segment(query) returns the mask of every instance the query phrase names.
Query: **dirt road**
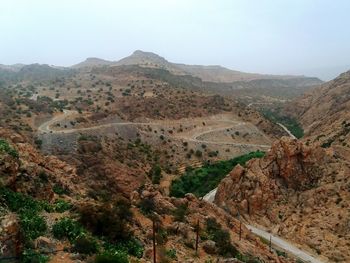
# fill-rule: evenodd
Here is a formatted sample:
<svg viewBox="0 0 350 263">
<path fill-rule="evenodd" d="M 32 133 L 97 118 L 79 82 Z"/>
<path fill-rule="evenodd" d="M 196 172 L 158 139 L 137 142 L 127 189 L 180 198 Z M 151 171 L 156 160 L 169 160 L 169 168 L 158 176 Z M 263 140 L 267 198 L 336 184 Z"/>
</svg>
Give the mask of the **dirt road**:
<svg viewBox="0 0 350 263">
<path fill-rule="evenodd" d="M 84 128 L 64 129 L 57 130 L 50 127 L 56 123 L 74 115 L 78 115 L 78 113 L 74 111 L 64 110 L 62 114 L 55 116 L 51 119 L 41 124 L 38 128 L 38 132 L 44 134 L 44 133 L 59 134 L 67 134 L 77 132 L 93 130 L 117 126 L 128 126 L 132 125 L 136 126 L 139 125 L 156 126 L 160 126 L 165 125 L 160 122 L 117 122 L 113 123 L 101 124 L 94 126 Z M 221 145 L 228 145 L 242 147 L 246 146 L 250 146 L 264 148 L 270 148 L 270 145 L 264 144 L 235 143 L 227 142 L 215 142 L 206 140 L 202 140 L 198 139 L 201 135 L 206 134 L 210 132 L 217 131 L 221 131 L 238 126 L 246 124 L 243 122 L 225 120 L 220 122 L 222 122 L 228 125 L 224 125 L 218 128 L 212 129 L 209 127 L 204 131 L 195 132 L 190 136 L 182 135 L 182 139 L 190 141 L 204 144 Z"/>
</svg>

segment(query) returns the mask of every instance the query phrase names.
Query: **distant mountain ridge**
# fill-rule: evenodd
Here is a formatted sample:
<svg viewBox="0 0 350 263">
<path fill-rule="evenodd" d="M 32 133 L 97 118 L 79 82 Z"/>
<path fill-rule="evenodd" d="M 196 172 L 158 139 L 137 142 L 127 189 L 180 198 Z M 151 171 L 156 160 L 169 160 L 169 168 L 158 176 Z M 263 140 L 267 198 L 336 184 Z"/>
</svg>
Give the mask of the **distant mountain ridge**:
<svg viewBox="0 0 350 263">
<path fill-rule="evenodd" d="M 169 62 L 164 58 L 152 52 L 145 52 L 137 49 L 133 54 L 118 61 L 108 61 L 96 58 L 90 58 L 78 64 L 72 66 L 72 68 L 78 69 L 105 66 L 139 65 L 143 67 L 158 68 L 165 69 L 176 75 L 190 75 L 201 78 L 203 81 L 214 82 L 229 83 L 239 81 L 248 81 L 260 79 L 278 79 L 309 78 L 302 76 L 278 75 L 269 75 L 253 73 L 249 73 L 232 70 L 221 66 L 215 65 L 206 66 L 200 65 L 189 65 Z M 323 83 L 320 79 L 318 84 Z"/>
</svg>

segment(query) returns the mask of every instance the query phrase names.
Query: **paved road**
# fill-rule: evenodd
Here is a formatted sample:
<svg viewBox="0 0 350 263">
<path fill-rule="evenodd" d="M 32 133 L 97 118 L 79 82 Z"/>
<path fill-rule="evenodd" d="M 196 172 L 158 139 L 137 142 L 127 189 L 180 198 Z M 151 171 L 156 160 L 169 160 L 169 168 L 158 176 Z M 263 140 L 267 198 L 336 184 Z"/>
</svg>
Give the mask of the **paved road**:
<svg viewBox="0 0 350 263">
<path fill-rule="evenodd" d="M 285 130 L 288 134 L 288 135 L 294 139 L 297 139 L 291 132 L 287 127 L 280 123 L 276 123 Z"/>
<path fill-rule="evenodd" d="M 325 263 L 314 257 L 308 253 L 303 251 L 290 243 L 281 238 L 266 231 L 261 228 L 247 224 L 244 225 L 253 233 L 268 240 L 271 238 L 271 243 L 275 246 L 280 248 L 288 252 L 298 258 L 306 262 L 317 263 Z M 217 191 L 217 187 L 204 196 L 203 199 L 204 200 L 208 202 L 213 203 Z"/>
<path fill-rule="evenodd" d="M 266 231 L 251 225 L 247 225 L 245 226 L 255 234 L 268 240 L 271 238 L 271 243 L 276 246 L 283 249 L 283 250 L 287 251 L 292 254 L 296 257 L 299 258 L 304 261 L 314 263 L 323 263 L 323 262 L 309 254 L 296 247 L 283 239 L 270 233 Z"/>
</svg>

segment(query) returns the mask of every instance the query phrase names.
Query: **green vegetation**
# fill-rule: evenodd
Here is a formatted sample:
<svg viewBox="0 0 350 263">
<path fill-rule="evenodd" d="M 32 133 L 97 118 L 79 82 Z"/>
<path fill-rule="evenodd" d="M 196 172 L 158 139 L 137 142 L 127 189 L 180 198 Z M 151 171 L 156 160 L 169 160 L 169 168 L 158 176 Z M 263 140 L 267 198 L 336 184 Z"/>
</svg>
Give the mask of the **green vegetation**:
<svg viewBox="0 0 350 263">
<path fill-rule="evenodd" d="M 277 111 L 273 111 L 268 109 L 262 111 L 262 114 L 273 123 L 280 123 L 286 127 L 287 127 L 290 132 L 297 138 L 300 138 L 304 136 L 304 132 L 303 129 L 297 121 L 293 118 L 289 116 L 283 116 L 279 113 L 278 109 Z"/>
<path fill-rule="evenodd" d="M 187 193 L 192 193 L 199 197 L 203 196 L 210 191 L 215 188 L 216 188 L 219 183 L 237 164 L 244 165 L 248 161 L 253 158 L 260 158 L 264 156 L 264 152 L 257 151 L 234 158 L 226 161 L 222 161 L 212 164 L 207 164 L 200 168 L 196 169 L 187 169 L 184 175 L 177 179 L 173 180 L 170 189 L 170 195 L 177 197 L 183 197 Z"/>
<path fill-rule="evenodd" d="M 27 249 L 22 253 L 21 262 L 24 263 L 34 263 L 32 262 L 39 263 L 45 263 L 49 261 L 49 257 L 47 255 L 43 255 L 31 249 Z"/>
<path fill-rule="evenodd" d="M 161 173 L 161 167 L 157 164 L 155 165 L 154 165 L 148 173 L 148 175 L 151 179 L 153 184 L 159 184 L 160 182 L 161 176 L 162 178 Z"/>
<path fill-rule="evenodd" d="M 52 187 L 53 192 L 59 195 L 68 194 L 68 191 L 59 185 L 57 184 L 53 185 L 53 189 Z"/>
<path fill-rule="evenodd" d="M 61 199 L 57 200 L 54 204 L 54 210 L 57 212 L 62 213 L 66 211 L 71 209 L 72 207 L 73 206 L 69 203 Z"/>
<path fill-rule="evenodd" d="M 221 228 L 220 224 L 218 224 L 214 218 L 208 218 L 206 222 L 206 229 L 208 234 L 208 238 L 216 243 L 216 245 L 218 249 L 219 254 L 226 257 L 235 257 L 239 255 L 239 251 L 231 244 L 231 240 L 230 235 L 228 231 Z"/>
<path fill-rule="evenodd" d="M 25 210 L 21 212 L 19 216 L 20 220 L 20 226 L 21 232 L 25 240 L 28 241 L 33 240 L 45 234 L 47 230 L 47 225 L 45 219 L 34 211 L 26 210 Z"/>
<path fill-rule="evenodd" d="M 175 249 L 168 249 L 170 250 L 166 250 L 166 256 L 171 259 L 176 260 L 177 258 L 177 254 Z"/>
<path fill-rule="evenodd" d="M 180 205 L 175 209 L 173 213 L 174 217 L 174 219 L 175 221 L 184 222 L 187 214 L 188 214 L 188 206 L 187 204 L 184 204 Z"/>
<path fill-rule="evenodd" d="M 18 158 L 19 157 L 18 153 L 15 149 L 11 147 L 7 141 L 3 139 L 0 139 L 0 153 L 6 153 L 10 155 L 15 158 Z"/>
<path fill-rule="evenodd" d="M 84 231 L 81 225 L 77 222 L 69 218 L 62 218 L 62 219 L 55 223 L 52 228 L 52 232 L 55 238 L 60 239 L 66 238 L 71 242 L 76 240 L 80 235 L 84 234 Z"/>
</svg>

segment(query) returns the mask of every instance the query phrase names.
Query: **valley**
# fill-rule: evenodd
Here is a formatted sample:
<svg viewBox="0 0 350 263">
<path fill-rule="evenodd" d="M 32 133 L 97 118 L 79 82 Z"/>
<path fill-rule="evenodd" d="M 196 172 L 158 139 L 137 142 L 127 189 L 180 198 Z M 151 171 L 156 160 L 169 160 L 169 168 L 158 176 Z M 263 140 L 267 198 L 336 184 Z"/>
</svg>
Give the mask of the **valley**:
<svg viewBox="0 0 350 263">
<path fill-rule="evenodd" d="M 314 87 L 320 85 L 322 91 L 335 86 L 347 87 L 348 76 L 343 74 L 339 80 L 324 84 L 319 79 L 300 76 L 251 74 L 213 66 L 195 66 L 172 63 L 154 53 L 135 51 L 132 55 L 115 62 L 93 58 L 69 68 L 60 69 L 44 65 L 26 65 L 0 68 L 5 77 L 1 82 L 0 113 L 0 176 L 1 226 L 4 231 L 0 236 L 0 241 L 4 243 L 4 255 L 22 258 L 24 250 L 30 259 L 45 258 L 46 262 L 58 262 L 58 255 L 67 262 L 74 262 L 74 256 L 82 262 L 97 262 L 98 258 L 120 256 L 120 262 L 151 262 L 153 249 L 152 232 L 155 223 L 159 262 L 344 262 L 348 259 L 347 208 L 350 200 L 346 188 L 348 183 L 347 140 L 346 101 L 333 112 L 337 119 L 329 132 L 313 114 L 318 111 L 311 98 Z M 47 252 L 42 244 L 43 240 L 52 248 Z M 272 250 L 266 241 L 272 235 Z M 332 242 L 337 242 L 337 248 L 330 250 Z M 24 230 L 25 219 L 31 224 Z M 303 105 L 297 112 L 294 105 Z M 33 220 L 28 218 L 31 210 Z M 63 251 L 53 252 L 64 247 Z"/>
</svg>

